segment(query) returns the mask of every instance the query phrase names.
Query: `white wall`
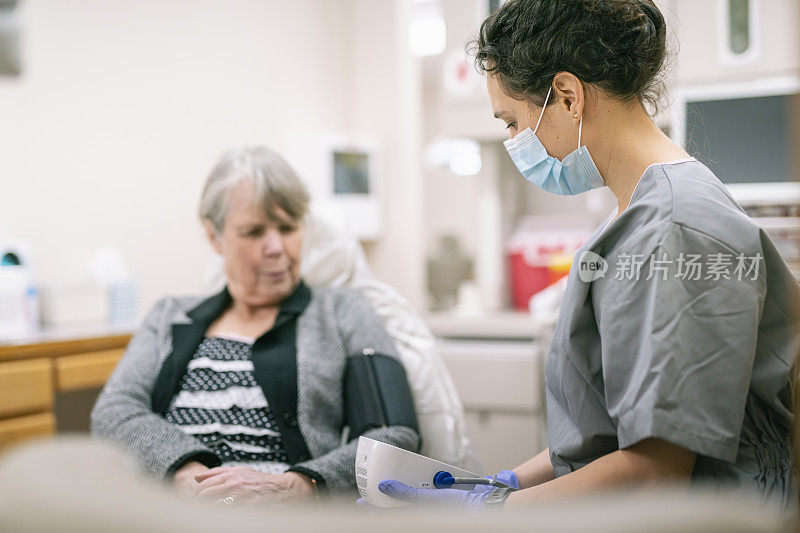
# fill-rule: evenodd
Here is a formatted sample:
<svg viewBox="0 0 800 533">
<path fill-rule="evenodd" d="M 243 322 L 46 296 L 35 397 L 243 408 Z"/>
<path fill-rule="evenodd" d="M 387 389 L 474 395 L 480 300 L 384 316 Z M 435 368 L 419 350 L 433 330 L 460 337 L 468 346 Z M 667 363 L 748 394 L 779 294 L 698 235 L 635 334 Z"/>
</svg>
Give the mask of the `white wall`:
<svg viewBox="0 0 800 533">
<path fill-rule="evenodd" d="M 749 61 L 737 62 L 727 61 L 721 51 L 724 44 L 727 0 L 670 0 L 669 4 L 677 18 L 673 28 L 680 43 L 676 67 L 677 83 L 684 86 L 689 85 L 738 81 L 800 74 L 800 40 L 797 29 L 800 18 L 800 3 L 796 0 L 755 0 L 753 14 L 755 27 L 750 39 L 756 53 Z"/>
<path fill-rule="evenodd" d="M 419 61 L 409 55 L 408 41 L 409 0 L 351 0 L 353 16 L 347 27 L 352 39 L 352 59 L 347 76 L 350 99 L 346 124 L 352 129 L 375 136 L 382 145 L 384 234 L 380 240 L 365 246 L 367 256 L 377 276 L 391 284 L 420 310 L 425 307 L 424 237 L 427 230 L 425 223 L 423 177 L 421 160 L 422 140 L 422 85 Z"/>
<path fill-rule="evenodd" d="M 266 143 L 284 152 L 308 130 L 340 128 L 344 122 L 346 93 L 344 78 L 343 0 L 295 0 L 288 2 L 249 0 L 82 0 L 27 0 L 20 3 L 24 73 L 20 78 L 0 78 L 0 235 L 30 242 L 37 281 L 48 286 L 70 284 L 85 280 L 87 260 L 96 248 L 111 245 L 120 248 L 140 284 L 143 307 L 165 293 L 196 293 L 202 286 L 203 273 L 211 253 L 202 237 L 195 211 L 203 179 L 222 150 L 245 143 Z"/>
</svg>

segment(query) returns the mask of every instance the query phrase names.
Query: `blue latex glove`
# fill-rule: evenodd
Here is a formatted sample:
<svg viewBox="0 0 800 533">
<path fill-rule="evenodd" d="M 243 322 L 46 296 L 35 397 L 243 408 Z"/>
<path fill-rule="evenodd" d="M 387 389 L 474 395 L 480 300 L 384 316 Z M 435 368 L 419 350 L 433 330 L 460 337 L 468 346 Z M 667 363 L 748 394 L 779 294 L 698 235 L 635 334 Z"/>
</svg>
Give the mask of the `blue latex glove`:
<svg viewBox="0 0 800 533">
<path fill-rule="evenodd" d="M 516 474 L 511 470 L 502 470 L 496 474 L 497 480 L 513 488 L 518 489 L 520 488 L 519 482 Z M 488 485 L 475 485 L 474 490 L 487 492 L 496 487 Z M 485 476 L 486 479 L 493 479 L 494 476 Z"/>
<path fill-rule="evenodd" d="M 482 509 L 490 491 L 480 486 L 482 490 L 438 489 L 416 489 L 394 480 L 382 480 L 378 487 L 381 492 L 387 495 L 407 502 L 419 504 L 443 505 L 471 511 Z"/>
<path fill-rule="evenodd" d="M 435 505 L 444 505 L 468 511 L 476 511 L 482 509 L 486 504 L 486 500 L 489 496 L 489 492 L 496 487 L 489 485 L 476 485 L 472 490 L 450 489 L 416 489 L 393 479 L 384 479 L 378 486 L 378 490 L 387 495 L 410 503 L 417 503 Z M 519 489 L 519 481 L 516 474 L 510 470 L 504 470 L 497 475 L 497 480 L 515 488 Z"/>
<path fill-rule="evenodd" d="M 463 508 L 476 509 L 482 507 L 488 492 L 496 487 L 489 485 L 477 485 L 470 491 L 455 489 L 415 489 L 395 480 L 383 480 L 379 486 L 379 491 L 402 500 L 412 502 L 423 502 L 456 505 Z M 494 476 L 484 477 L 491 480 L 496 476 L 497 480 L 516 489 L 520 488 L 518 478 L 512 470 L 504 470 L 499 472 Z M 420 491 L 424 491 L 441 493 L 446 492 L 453 492 L 452 499 L 448 497 L 427 497 L 424 492 L 422 498 L 418 497 Z M 381 511 L 382 509 L 371 505 L 359 497 L 356 504 L 360 507 L 373 511 Z M 398 510 L 393 508 L 382 510 L 391 512 Z M 394 490 L 399 490 L 402 494 L 390 493 Z"/>
</svg>

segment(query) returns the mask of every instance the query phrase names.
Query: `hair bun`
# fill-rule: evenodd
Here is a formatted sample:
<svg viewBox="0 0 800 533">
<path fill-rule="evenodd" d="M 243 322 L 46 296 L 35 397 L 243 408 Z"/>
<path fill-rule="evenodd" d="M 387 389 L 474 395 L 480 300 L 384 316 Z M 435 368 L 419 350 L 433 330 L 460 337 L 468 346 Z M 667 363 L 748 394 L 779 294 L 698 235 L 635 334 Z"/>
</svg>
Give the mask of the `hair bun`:
<svg viewBox="0 0 800 533">
<path fill-rule="evenodd" d="M 541 105 L 555 75 L 562 71 L 570 72 L 584 83 L 591 84 L 611 95 L 625 100 L 637 99 L 655 109 L 663 89 L 659 78 L 666 56 L 666 28 L 663 16 L 653 0 L 510 0 L 483 21 L 474 45 L 476 64 L 481 70 L 497 75 L 505 94 Z"/>
<path fill-rule="evenodd" d="M 638 0 L 639 8 L 649 22 L 648 27 L 652 26 L 655 37 L 661 37 L 665 30 L 665 22 L 662 14 L 652 0 Z"/>
</svg>

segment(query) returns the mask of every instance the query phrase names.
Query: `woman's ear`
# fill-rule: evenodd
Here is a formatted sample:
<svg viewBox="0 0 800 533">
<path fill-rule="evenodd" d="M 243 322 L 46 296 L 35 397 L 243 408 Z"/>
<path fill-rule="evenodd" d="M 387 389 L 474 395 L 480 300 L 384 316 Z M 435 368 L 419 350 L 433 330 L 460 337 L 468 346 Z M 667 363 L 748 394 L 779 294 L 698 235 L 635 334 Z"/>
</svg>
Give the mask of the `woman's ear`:
<svg viewBox="0 0 800 533">
<path fill-rule="evenodd" d="M 217 254 L 222 254 L 222 248 L 220 242 L 219 234 L 213 224 L 209 219 L 204 219 L 203 223 L 207 238 L 208 238 L 209 242 Z"/>
<path fill-rule="evenodd" d="M 559 72 L 554 78 L 553 84 L 555 92 L 556 99 L 566 112 L 571 115 L 580 117 L 583 113 L 585 102 L 585 94 L 583 86 L 581 82 L 575 75 L 568 72 Z"/>
</svg>

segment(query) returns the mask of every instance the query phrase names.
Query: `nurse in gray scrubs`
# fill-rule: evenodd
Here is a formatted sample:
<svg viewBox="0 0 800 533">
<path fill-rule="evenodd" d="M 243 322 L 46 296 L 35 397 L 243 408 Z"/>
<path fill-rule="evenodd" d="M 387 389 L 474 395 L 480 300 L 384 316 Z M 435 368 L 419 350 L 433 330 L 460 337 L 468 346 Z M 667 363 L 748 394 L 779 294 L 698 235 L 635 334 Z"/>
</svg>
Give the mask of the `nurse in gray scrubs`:
<svg viewBox="0 0 800 533">
<path fill-rule="evenodd" d="M 717 177 L 660 131 L 645 107 L 658 99 L 658 79 L 665 57 L 665 22 L 651 0 L 510 0 L 483 22 L 475 47 L 477 65 L 485 71 L 494 115 L 506 123 L 510 139 L 504 144 L 523 177 L 551 193 L 569 195 L 608 186 L 619 204 L 575 256 L 547 361 L 547 407 L 550 448 L 499 477 L 521 491 L 466 491 L 414 489 L 388 480 L 380 488 L 393 496 L 416 501 L 444 502 L 471 508 L 497 504 L 508 507 L 618 487 L 678 483 L 743 488 L 790 508 L 796 501 L 790 438 L 793 419 L 789 374 L 800 347 L 800 288 L 769 238 L 743 211 Z"/>
</svg>

